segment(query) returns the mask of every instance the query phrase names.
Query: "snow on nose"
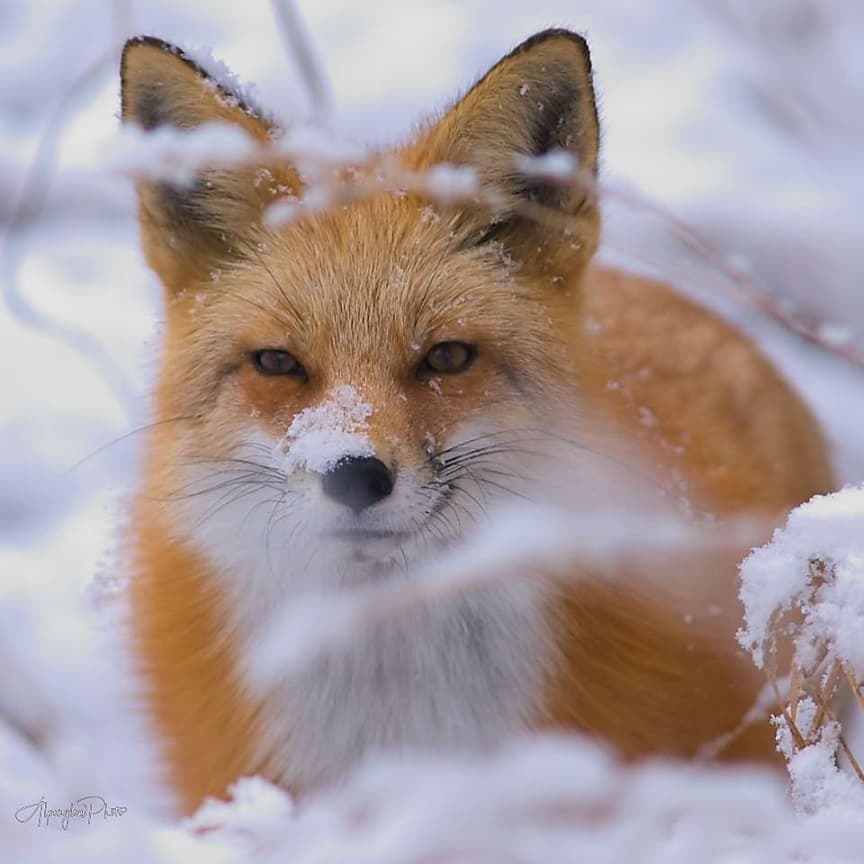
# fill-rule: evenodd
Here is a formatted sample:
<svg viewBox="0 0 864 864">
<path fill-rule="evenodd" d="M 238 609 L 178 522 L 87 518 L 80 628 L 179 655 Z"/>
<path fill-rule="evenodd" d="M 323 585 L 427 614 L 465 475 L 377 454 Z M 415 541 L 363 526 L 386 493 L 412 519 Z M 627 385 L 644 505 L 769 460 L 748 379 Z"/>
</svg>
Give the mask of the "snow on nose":
<svg viewBox="0 0 864 864">
<path fill-rule="evenodd" d="M 283 469 L 290 473 L 303 469 L 325 475 L 332 473 L 338 465 L 364 459 L 374 461 L 374 449 L 367 435 L 369 428 L 368 419 L 372 413 L 372 407 L 364 401 L 356 389 L 349 385 L 340 385 L 332 389 L 325 400 L 298 413 L 283 437 L 274 449 L 281 459 Z"/>
</svg>

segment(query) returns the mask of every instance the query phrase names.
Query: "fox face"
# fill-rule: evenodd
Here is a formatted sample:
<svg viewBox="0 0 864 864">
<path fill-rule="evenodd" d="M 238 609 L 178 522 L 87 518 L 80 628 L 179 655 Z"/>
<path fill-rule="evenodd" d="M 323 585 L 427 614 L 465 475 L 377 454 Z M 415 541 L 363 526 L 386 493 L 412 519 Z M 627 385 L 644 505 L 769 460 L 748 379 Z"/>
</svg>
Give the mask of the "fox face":
<svg viewBox="0 0 864 864">
<path fill-rule="evenodd" d="M 270 207 L 287 196 L 302 199 L 309 185 L 298 167 L 272 155 L 279 132 L 262 114 L 216 83 L 186 55 L 151 39 L 132 40 L 123 57 L 123 118 L 150 130 L 167 126 L 189 131 L 214 121 L 234 123 L 262 147 L 259 157 L 228 168 L 202 168 L 192 183 L 179 187 L 149 180 L 139 181 L 143 247 L 166 289 L 165 347 L 156 398 L 158 417 L 154 494 L 175 517 L 178 533 L 229 572 L 250 571 L 280 585 L 340 585 L 411 572 L 412 566 L 455 542 L 497 501 L 525 494 L 553 438 L 554 415 L 547 408 L 573 401 L 582 361 L 579 279 L 597 243 L 599 216 L 589 183 L 559 185 L 525 169 L 525 159 L 561 150 L 575 158 L 584 181 L 596 173 L 598 133 L 588 54 L 581 39 L 564 31 L 549 31 L 526 43 L 492 69 L 468 94 L 406 147 L 378 154 L 344 172 L 354 184 L 376 178 L 385 166 L 418 178 L 443 163 L 470 168 L 477 186 L 457 201 L 438 199 L 432 189 L 379 188 L 353 199 L 332 206 L 281 225 L 272 223 Z M 533 219 L 533 211 L 555 213 L 557 222 Z"/>
</svg>

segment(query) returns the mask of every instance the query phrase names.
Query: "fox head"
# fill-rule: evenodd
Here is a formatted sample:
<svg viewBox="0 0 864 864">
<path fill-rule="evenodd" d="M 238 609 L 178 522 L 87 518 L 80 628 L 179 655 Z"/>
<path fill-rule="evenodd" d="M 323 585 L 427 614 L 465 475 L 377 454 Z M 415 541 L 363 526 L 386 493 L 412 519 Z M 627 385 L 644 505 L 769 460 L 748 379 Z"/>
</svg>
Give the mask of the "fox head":
<svg viewBox="0 0 864 864">
<path fill-rule="evenodd" d="M 599 133 L 588 49 L 579 35 L 552 29 L 530 38 L 494 66 L 467 94 L 405 144 L 342 171 L 345 184 L 375 177 L 386 164 L 417 176 L 442 164 L 469 167 L 478 182 L 474 191 L 446 201 L 417 189 L 379 188 L 279 226 L 267 217 L 274 202 L 303 199 L 311 185 L 300 168 L 272 155 L 280 130 L 261 113 L 175 48 L 148 37 L 130 40 L 122 62 L 122 120 L 149 130 L 193 130 L 213 122 L 232 123 L 263 148 L 261 159 L 200 169 L 192 182 L 177 186 L 146 178 L 137 182 L 144 254 L 166 289 L 166 326 L 156 399 L 157 421 L 151 453 L 150 490 L 171 518 L 177 536 L 233 574 L 254 569 L 273 583 L 341 584 L 401 572 L 459 538 L 493 501 L 522 493 L 550 431 L 549 408 L 571 400 L 579 381 L 582 321 L 579 300 L 580 278 L 598 242 L 599 216 L 591 182 L 597 171 Z M 568 153 L 587 183 L 559 184 L 531 169 L 527 160 L 559 151 Z"/>
</svg>

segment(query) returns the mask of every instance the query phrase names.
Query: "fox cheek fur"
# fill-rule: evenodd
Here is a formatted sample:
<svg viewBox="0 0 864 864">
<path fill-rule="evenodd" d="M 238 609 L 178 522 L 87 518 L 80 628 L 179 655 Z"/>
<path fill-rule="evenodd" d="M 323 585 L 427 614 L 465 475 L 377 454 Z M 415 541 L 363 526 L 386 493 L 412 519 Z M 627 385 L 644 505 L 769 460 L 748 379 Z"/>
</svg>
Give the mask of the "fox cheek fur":
<svg viewBox="0 0 864 864">
<path fill-rule="evenodd" d="M 468 524 L 482 520 L 487 501 L 511 497 L 549 465 L 553 441 L 576 440 L 580 454 L 609 439 L 640 466 L 617 487 L 607 470 L 614 459 L 581 462 L 565 483 L 588 514 L 600 499 L 624 510 L 637 498 L 627 484 L 641 472 L 686 496 L 688 507 L 720 519 L 750 512 L 770 522 L 802 500 L 833 485 L 821 434 L 804 406 L 747 339 L 663 285 L 591 265 L 601 229 L 598 201 L 585 184 L 554 184 L 523 170 L 524 158 L 567 151 L 590 182 L 598 170 L 599 128 L 587 45 L 574 33 L 550 29 L 529 39 L 495 65 L 467 94 L 405 146 L 380 155 L 415 173 L 446 163 L 471 166 L 500 203 L 494 216 L 477 203 L 439 206 L 417 194 L 378 194 L 277 228 L 264 215 L 285 194 L 304 195 L 300 172 L 282 160 L 203 169 L 184 187 L 143 178 L 138 184 L 142 250 L 165 287 L 166 327 L 154 400 L 155 417 L 131 522 L 131 620 L 135 648 L 171 781 L 187 811 L 240 776 L 259 773 L 298 792 L 339 780 L 364 755 L 379 748 L 485 748 L 520 730 L 563 727 L 599 735 L 629 757 L 657 753 L 690 756 L 735 728 L 754 700 L 761 681 L 735 648 L 737 549 L 660 560 L 648 554 L 601 575 L 575 561 L 570 572 L 467 593 L 385 622 L 351 652 L 316 663 L 261 695 L 249 685 L 243 658 L 274 610 L 305 590 L 412 576 L 412 566 L 458 540 Z M 123 121 L 143 128 L 193 130 L 212 122 L 231 123 L 264 147 L 279 133 L 273 122 L 171 45 L 144 36 L 126 43 L 121 69 Z M 738 736 L 723 756 L 771 759 L 774 737 L 767 722 Z M 531 219 L 538 207 L 566 218 Z"/>
</svg>

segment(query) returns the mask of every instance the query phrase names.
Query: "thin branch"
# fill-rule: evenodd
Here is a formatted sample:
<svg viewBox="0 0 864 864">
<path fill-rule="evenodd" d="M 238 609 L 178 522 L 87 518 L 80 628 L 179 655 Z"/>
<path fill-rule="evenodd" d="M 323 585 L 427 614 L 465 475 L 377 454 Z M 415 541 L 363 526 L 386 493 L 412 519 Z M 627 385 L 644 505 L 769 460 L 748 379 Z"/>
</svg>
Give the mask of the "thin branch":
<svg viewBox="0 0 864 864">
<path fill-rule="evenodd" d="M 864 348 L 852 342 L 838 342 L 825 337 L 827 321 L 811 318 L 806 321 L 799 310 L 791 311 L 780 302 L 759 288 L 745 271 L 731 263 L 718 250 L 714 248 L 691 227 L 659 207 L 636 195 L 619 189 L 606 187 L 603 192 L 607 197 L 617 198 L 631 207 L 645 211 L 668 229 L 669 233 L 723 274 L 735 289 L 734 298 L 778 323 L 801 338 L 859 367 L 864 369 Z"/>
<path fill-rule="evenodd" d="M 832 665 L 831 669 L 827 676 L 823 686 L 817 686 L 817 711 L 813 719 L 811 728 L 809 731 L 811 738 L 816 730 L 823 725 L 826 710 L 828 705 L 833 697 L 840 679 L 841 671 L 841 664 L 839 660 L 835 660 Z"/>
<path fill-rule="evenodd" d="M 301 16 L 292 0 L 272 0 L 274 13 L 286 44 L 302 77 L 310 105 L 312 120 L 319 125 L 329 113 L 330 103 L 329 88 L 324 70 L 317 57 Z"/>
<path fill-rule="evenodd" d="M 122 372 L 101 341 L 86 331 L 52 319 L 34 306 L 21 290 L 19 284 L 19 257 L 16 241 L 27 223 L 41 215 L 57 162 L 57 146 L 62 130 L 72 118 L 80 100 L 94 88 L 113 67 L 118 52 L 115 45 L 104 52 L 74 80 L 61 97 L 49 119 L 16 200 L 2 243 L 2 295 L 11 314 L 22 323 L 71 347 L 84 357 L 105 381 L 129 417 L 133 413 L 135 401 L 133 384 Z M 117 0 L 115 10 L 120 13 L 125 5 Z"/>
<path fill-rule="evenodd" d="M 859 707 L 864 711 L 864 694 L 862 694 L 862 685 L 858 683 L 857 679 L 850 665 L 844 660 L 842 664 L 845 676 L 852 692 Z"/>
</svg>

